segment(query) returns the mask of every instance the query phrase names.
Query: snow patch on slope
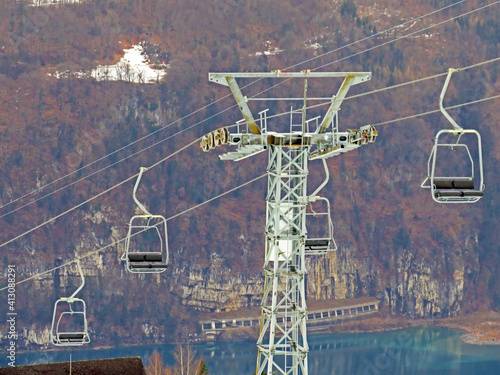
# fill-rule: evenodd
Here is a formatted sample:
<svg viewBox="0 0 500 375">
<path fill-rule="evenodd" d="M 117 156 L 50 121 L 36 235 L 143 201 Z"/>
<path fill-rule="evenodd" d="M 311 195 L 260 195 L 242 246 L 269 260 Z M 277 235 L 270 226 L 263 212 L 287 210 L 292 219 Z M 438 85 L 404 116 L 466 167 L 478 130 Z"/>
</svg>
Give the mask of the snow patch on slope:
<svg viewBox="0 0 500 375">
<path fill-rule="evenodd" d="M 259 56 L 266 55 L 266 56 L 279 54 L 279 53 L 285 51 L 281 49 L 279 49 L 276 47 L 273 48 L 272 46 L 272 42 L 268 40 L 269 41 L 265 41 L 264 44 L 265 50 L 262 52 L 257 52 L 256 51 L 255 56 Z"/>
<path fill-rule="evenodd" d="M 44 7 L 65 4 L 77 4 L 81 3 L 81 0 L 32 0 L 30 4 L 29 5 L 37 7 Z"/>
<path fill-rule="evenodd" d="M 141 45 L 136 45 L 131 48 L 123 50 L 125 53 L 121 60 L 115 65 L 101 65 L 91 71 L 91 76 L 99 81 L 123 81 L 141 83 L 153 83 L 158 81 L 165 76 L 166 72 L 164 69 L 153 69 L 150 65 Z"/>
<path fill-rule="evenodd" d="M 65 71 L 48 74 L 57 78 L 63 78 L 71 76 L 84 79 L 87 78 L 93 78 L 99 81 L 122 81 L 138 83 L 155 83 L 162 79 L 166 74 L 166 69 L 168 65 L 162 65 L 162 69 L 156 69 L 151 66 L 140 44 L 124 50 L 124 55 L 118 63 L 114 65 L 101 65 L 93 69 L 89 72 L 85 72 L 81 71 L 77 72 Z"/>
</svg>

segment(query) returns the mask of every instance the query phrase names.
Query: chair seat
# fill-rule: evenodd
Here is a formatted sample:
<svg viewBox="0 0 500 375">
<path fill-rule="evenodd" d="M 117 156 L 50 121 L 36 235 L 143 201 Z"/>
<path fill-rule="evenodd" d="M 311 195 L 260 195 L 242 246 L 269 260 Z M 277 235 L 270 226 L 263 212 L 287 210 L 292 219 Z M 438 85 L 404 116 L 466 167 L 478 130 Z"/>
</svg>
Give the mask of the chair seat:
<svg viewBox="0 0 500 375">
<path fill-rule="evenodd" d="M 472 178 L 433 178 L 433 182 L 437 190 L 438 189 L 467 189 L 474 190 L 474 182 Z"/>
<path fill-rule="evenodd" d="M 326 239 L 326 240 L 321 239 L 319 240 L 306 240 L 305 243 L 306 246 L 328 246 L 330 240 Z"/>
<path fill-rule="evenodd" d="M 128 256 L 129 261 L 134 262 L 161 262 L 162 260 L 162 254 L 160 253 L 144 252 L 130 252 L 129 251 Z"/>
<path fill-rule="evenodd" d="M 130 269 L 167 269 L 168 267 L 169 266 L 163 263 L 153 263 L 141 262 L 139 263 L 130 263 Z"/>
<path fill-rule="evenodd" d="M 315 251 L 328 250 L 329 248 L 329 246 L 327 245 L 323 246 L 306 246 L 305 249 L 307 251 Z"/>
<path fill-rule="evenodd" d="M 326 239 L 316 239 L 311 240 L 306 240 L 305 243 L 305 250 L 308 251 L 324 251 L 329 250 L 330 246 L 330 240 Z"/>
<path fill-rule="evenodd" d="M 83 333 L 58 333 L 60 334 L 58 336 L 59 340 L 70 341 L 83 341 L 85 334 Z"/>
<path fill-rule="evenodd" d="M 471 190 L 464 190 L 466 191 L 458 190 L 435 190 L 435 197 L 437 198 L 444 197 L 442 198 L 449 197 L 483 197 L 484 195 L 485 194 L 481 191 Z"/>
</svg>

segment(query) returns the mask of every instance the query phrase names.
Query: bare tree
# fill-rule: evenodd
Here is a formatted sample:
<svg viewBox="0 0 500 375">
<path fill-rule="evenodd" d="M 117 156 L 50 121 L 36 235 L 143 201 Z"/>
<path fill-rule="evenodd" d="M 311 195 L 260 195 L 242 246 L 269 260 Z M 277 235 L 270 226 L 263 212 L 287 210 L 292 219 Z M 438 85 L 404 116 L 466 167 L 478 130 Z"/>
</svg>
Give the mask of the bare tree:
<svg viewBox="0 0 500 375">
<path fill-rule="evenodd" d="M 179 343 L 176 348 L 174 353 L 174 357 L 178 365 L 178 375 L 195 375 L 197 367 L 194 358 L 194 353 L 191 346 L 189 344 L 185 345 Z"/>
<path fill-rule="evenodd" d="M 163 361 L 160 354 L 157 350 L 154 350 L 151 356 L 149 357 L 148 362 L 148 366 L 146 367 L 146 371 L 147 375 L 164 375 L 165 373 L 164 368 Z"/>
<path fill-rule="evenodd" d="M 136 77 L 137 83 L 145 83 L 145 76 L 144 71 L 139 71 L 136 73 Z"/>
<path fill-rule="evenodd" d="M 174 357 L 177 364 L 174 366 L 168 366 L 164 367 L 163 361 L 158 351 L 154 350 L 148 360 L 148 364 L 146 370 L 147 375 L 206 375 L 209 373 L 206 365 L 203 359 L 195 360 L 195 353 L 190 345 L 178 344 L 174 352 Z"/>
</svg>

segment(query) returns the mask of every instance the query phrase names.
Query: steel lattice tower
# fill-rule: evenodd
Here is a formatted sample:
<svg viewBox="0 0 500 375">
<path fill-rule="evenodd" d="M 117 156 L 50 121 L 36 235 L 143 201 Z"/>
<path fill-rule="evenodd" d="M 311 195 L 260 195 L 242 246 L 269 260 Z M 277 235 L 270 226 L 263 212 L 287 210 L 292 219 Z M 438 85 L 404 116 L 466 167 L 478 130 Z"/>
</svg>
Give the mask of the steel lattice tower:
<svg viewBox="0 0 500 375">
<path fill-rule="evenodd" d="M 358 130 L 338 131 L 337 114 L 350 86 L 367 81 L 371 78 L 371 73 L 313 73 L 309 72 L 287 73 L 276 71 L 269 73 L 210 73 L 209 80 L 229 87 L 243 116 L 243 120 L 237 122 L 237 131 L 230 133 L 227 128 L 221 128 L 204 136 L 201 143 L 202 150 L 207 151 L 222 144 L 237 145 L 237 150 L 220 155 L 222 160 L 241 160 L 268 150 L 268 189 L 266 201 L 266 240 L 264 270 L 265 276 L 260 334 L 257 342 L 258 354 L 256 374 L 308 375 L 308 349 L 306 325 L 307 312 L 305 282 L 305 255 L 320 255 L 337 249 L 333 237 L 329 201 L 316 195 L 327 183 L 329 176 L 325 159 L 353 149 L 375 140 L 378 132 L 371 126 L 365 126 Z M 286 133 L 268 132 L 266 111 L 259 112 L 259 120 L 255 121 L 247 102 L 253 99 L 243 96 L 235 78 L 304 78 L 304 98 L 266 98 L 270 100 L 303 100 L 303 107 L 297 111 L 302 117 L 300 124 L 290 123 L 290 131 Z M 320 238 L 310 239 L 306 228 L 307 205 L 322 199 L 327 202 L 328 234 Z M 307 98 L 307 79 L 312 78 L 327 78 L 340 77 L 345 78 L 336 95 L 326 98 Z M 307 194 L 308 160 L 322 159 L 327 178 L 311 195 Z M 321 121 L 318 117 L 307 119 L 307 99 L 312 100 L 328 100 L 330 105 Z"/>
<path fill-rule="evenodd" d="M 307 234 L 305 224 L 306 220 L 306 205 L 308 146 L 290 147 L 273 145 L 269 147 L 267 211 L 266 230 L 266 253 L 264 266 L 265 274 L 265 286 L 262 303 L 261 331 L 257 344 L 259 351 L 257 366 L 257 374 L 274 372 L 274 367 L 284 374 L 294 369 L 293 374 L 298 374 L 299 368 L 303 374 L 307 374 L 307 357 L 308 349 L 306 328 L 305 269 L 305 238 Z"/>
</svg>

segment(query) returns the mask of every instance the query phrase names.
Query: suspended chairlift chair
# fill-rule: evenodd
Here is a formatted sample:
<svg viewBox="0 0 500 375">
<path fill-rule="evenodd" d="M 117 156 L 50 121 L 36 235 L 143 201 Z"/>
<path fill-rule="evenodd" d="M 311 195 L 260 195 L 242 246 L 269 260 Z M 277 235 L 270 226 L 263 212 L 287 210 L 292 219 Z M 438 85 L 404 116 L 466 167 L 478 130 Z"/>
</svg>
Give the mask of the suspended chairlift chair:
<svg viewBox="0 0 500 375">
<path fill-rule="evenodd" d="M 80 346 L 90 342 L 86 316 L 86 305 L 84 300 L 75 297 L 85 284 L 84 276 L 78 259 L 77 264 L 82 281 L 80 286 L 69 298 L 61 298 L 55 302 L 52 324 L 50 333 L 52 345 L 60 346 Z"/>
<path fill-rule="evenodd" d="M 148 168 L 141 168 L 133 191 L 133 198 L 143 214 L 133 216 L 130 221 L 127 236 L 125 240 L 125 252 L 121 259 L 126 261 L 127 270 L 133 273 L 160 273 L 165 271 L 168 267 L 169 258 L 168 247 L 167 224 L 166 219 L 160 215 L 152 215 L 138 200 L 136 196 L 136 192 L 143 174 Z M 147 249 L 141 249 L 135 248 L 139 245 Z M 140 244 L 137 238 L 144 240 Z"/>
<path fill-rule="evenodd" d="M 306 216 L 321 217 L 325 219 L 327 224 L 327 230 L 324 236 L 310 238 L 308 237 L 305 241 L 305 253 L 309 255 L 322 255 L 332 251 L 337 251 L 337 246 L 333 236 L 333 225 L 331 217 L 330 204 L 329 200 L 324 197 L 317 196 L 318 192 L 326 185 L 329 179 L 329 173 L 327 164 L 325 159 L 322 159 L 326 175 L 326 179 L 324 181 L 316 190 L 313 194 L 308 197 L 308 201 L 310 209 L 310 213 L 306 211 Z M 318 201 L 322 201 L 326 203 L 326 210 L 314 211 L 311 204 Z"/>
<path fill-rule="evenodd" d="M 479 132 L 473 129 L 464 129 L 455 122 L 443 107 L 443 99 L 449 83 L 452 73 L 458 70 L 453 69 L 449 69 L 445 83 L 440 96 L 439 106 L 441 111 L 448 121 L 453 125 L 453 129 L 444 129 L 439 131 L 436 136 L 433 148 L 428 161 L 428 175 L 420 187 L 430 189 L 433 200 L 439 203 L 472 203 L 476 202 L 483 197 L 484 193 L 483 168 L 481 138 Z M 461 150 L 468 156 L 464 163 L 470 163 L 471 171 L 469 175 L 451 176 L 440 176 L 436 174 L 436 165 L 440 166 L 447 161 L 438 157 L 438 150 L 442 152 L 446 147 L 455 152 Z M 461 141 L 463 134 L 472 134 L 477 140 L 478 165 L 479 179 L 475 181 L 474 171 L 475 167 L 474 160 L 468 146 Z M 449 133 L 458 137 L 455 143 L 442 141 Z"/>
</svg>

